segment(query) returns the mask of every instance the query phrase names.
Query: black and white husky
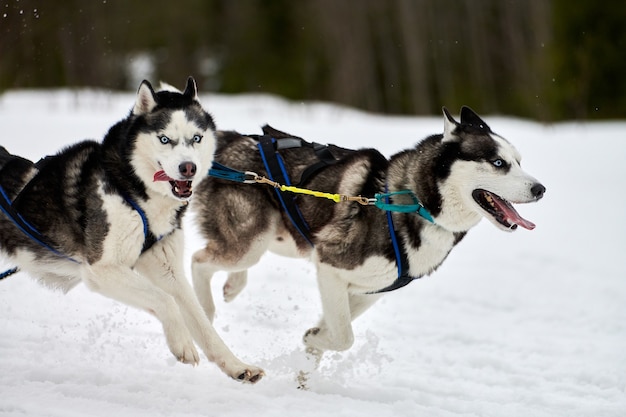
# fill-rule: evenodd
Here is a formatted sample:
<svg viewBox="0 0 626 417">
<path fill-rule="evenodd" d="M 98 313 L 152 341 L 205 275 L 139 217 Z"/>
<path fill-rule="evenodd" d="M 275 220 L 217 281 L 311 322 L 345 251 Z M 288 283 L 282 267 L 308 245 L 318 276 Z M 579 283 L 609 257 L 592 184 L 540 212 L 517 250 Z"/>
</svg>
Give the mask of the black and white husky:
<svg viewBox="0 0 626 417">
<path fill-rule="evenodd" d="M 400 287 L 414 279 L 430 274 L 441 264 L 455 245 L 485 216 L 501 230 L 512 231 L 519 226 L 532 230 L 535 225 L 520 216 L 511 204 L 534 202 L 543 197 L 545 187 L 521 169 L 519 152 L 508 141 L 492 132 L 488 125 L 469 108 L 463 107 L 459 124 L 444 108 L 444 133 L 428 137 L 411 149 L 405 150 L 387 159 L 374 149 L 351 150 L 307 142 L 266 126 L 263 135 L 244 136 L 234 132 L 218 132 L 215 161 L 224 166 L 224 172 L 242 172 L 249 181 L 256 176 L 289 178 L 301 188 L 346 196 L 379 197 L 368 206 L 352 201 L 335 202 L 328 199 L 277 191 L 271 186 L 244 184 L 219 175 L 205 181 L 197 188 L 193 204 L 199 227 L 207 242 L 206 247 L 194 253 L 192 269 L 194 287 L 208 317 L 213 319 L 215 309 L 209 280 L 216 271 L 229 271 L 224 290 L 225 300 L 230 301 L 245 287 L 248 268 L 256 264 L 266 250 L 293 256 L 309 257 L 316 267 L 324 315 L 318 324 L 304 333 L 304 342 L 309 351 L 346 350 L 354 343 L 351 321 L 365 311 L 386 291 Z M 275 173 L 271 164 L 280 166 Z"/>
<path fill-rule="evenodd" d="M 217 364 L 227 375 L 242 381 L 255 382 L 263 376 L 262 370 L 243 363 L 232 354 L 212 327 L 185 276 L 182 257 L 184 245 L 181 221 L 196 183 L 203 178 L 212 161 L 215 148 L 215 123 L 198 101 L 195 81 L 189 77 L 184 92 L 163 91 L 155 92 L 147 80 L 140 85 L 135 104 L 129 115 L 111 128 L 102 142 L 82 141 L 36 163 L 12 155 L 0 146 L 0 207 L 0 252 L 23 271 L 50 287 L 68 291 L 82 281 L 92 290 L 129 305 L 144 309 L 155 315 L 162 323 L 168 347 L 180 362 L 196 365 L 200 360 L 193 341 L 199 345 L 209 360 Z"/>
</svg>

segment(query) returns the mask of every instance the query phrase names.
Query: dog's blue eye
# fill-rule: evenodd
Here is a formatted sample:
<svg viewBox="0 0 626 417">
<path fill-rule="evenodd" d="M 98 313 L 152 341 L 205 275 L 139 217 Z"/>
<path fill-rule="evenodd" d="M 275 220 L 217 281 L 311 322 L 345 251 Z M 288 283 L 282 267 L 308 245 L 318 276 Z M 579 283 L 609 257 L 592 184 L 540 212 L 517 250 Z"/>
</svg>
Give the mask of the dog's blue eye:
<svg viewBox="0 0 626 417">
<path fill-rule="evenodd" d="M 505 164 L 504 163 L 501 159 L 497 159 L 493 161 L 492 160 L 492 164 L 496 167 L 501 167 Z"/>
<path fill-rule="evenodd" d="M 202 136 L 198 135 L 194 135 L 192 139 L 194 143 L 200 143 L 202 139 Z"/>
<path fill-rule="evenodd" d="M 163 135 L 164 136 L 160 136 L 159 139 L 162 144 L 167 144 L 171 141 L 170 140 L 167 136 Z"/>
</svg>

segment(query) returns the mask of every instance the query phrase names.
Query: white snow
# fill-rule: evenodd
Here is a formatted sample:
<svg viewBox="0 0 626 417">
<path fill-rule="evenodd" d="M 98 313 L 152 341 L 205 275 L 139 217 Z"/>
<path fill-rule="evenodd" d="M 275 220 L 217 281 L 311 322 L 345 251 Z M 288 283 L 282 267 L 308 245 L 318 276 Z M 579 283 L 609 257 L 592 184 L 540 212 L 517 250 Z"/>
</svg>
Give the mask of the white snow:
<svg viewBox="0 0 626 417">
<path fill-rule="evenodd" d="M 519 207 L 521 214 L 538 225 L 534 231 L 519 230 L 508 235 L 484 221 L 465 238 L 436 273 L 387 296 L 354 323 L 356 342 L 351 351 L 328 354 L 306 392 L 296 389 L 295 377 L 303 362 L 301 335 L 319 319 L 320 307 L 313 268 L 306 261 L 267 256 L 251 272 L 248 287 L 232 304 L 217 303 L 216 329 L 242 360 L 264 367 L 267 376 L 256 385 L 243 385 L 231 380 L 205 358 L 196 369 L 176 362 L 167 348 L 158 322 L 149 315 L 99 296 L 81 286 L 66 295 L 47 290 L 22 273 L 0 282 L 0 416 L 9 416 L 315 416 L 518 416 L 523 417 L 626 416 L 626 164 L 626 122 L 540 124 L 529 121 L 484 115 L 491 128 L 514 143 L 524 156 L 523 167 L 548 187 L 543 201 Z M 257 134 L 264 122 L 311 140 L 351 147 L 379 147 L 387 156 L 443 129 L 443 118 L 383 117 L 325 104 L 290 103 L 271 96 L 209 96 L 201 98 L 220 128 Z M 15 91 L 0 96 L 1 145 L 13 152 L 35 160 L 83 138 L 101 138 L 111 125 L 128 114 L 135 95 L 82 90 L 41 92 Z M 186 258 L 203 244 L 187 220 Z M 225 276 L 213 280 L 218 295 Z"/>
</svg>

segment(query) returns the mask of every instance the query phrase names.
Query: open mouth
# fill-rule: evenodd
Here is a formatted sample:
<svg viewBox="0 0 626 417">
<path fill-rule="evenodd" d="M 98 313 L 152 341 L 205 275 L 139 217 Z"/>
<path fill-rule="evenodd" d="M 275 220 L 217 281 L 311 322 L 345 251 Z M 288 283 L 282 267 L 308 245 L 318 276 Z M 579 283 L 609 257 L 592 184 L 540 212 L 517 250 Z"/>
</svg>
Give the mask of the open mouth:
<svg viewBox="0 0 626 417">
<path fill-rule="evenodd" d="M 191 197 L 192 193 L 192 180 L 176 180 L 170 177 L 162 170 L 155 172 L 154 176 L 153 181 L 168 181 L 171 185 L 171 189 L 174 196 L 181 199 L 187 199 Z"/>
<path fill-rule="evenodd" d="M 473 199 L 498 223 L 508 229 L 513 230 L 520 226 L 526 229 L 531 230 L 535 228 L 535 224 L 521 217 L 510 202 L 491 192 L 481 189 L 477 189 L 472 192 Z"/>
</svg>

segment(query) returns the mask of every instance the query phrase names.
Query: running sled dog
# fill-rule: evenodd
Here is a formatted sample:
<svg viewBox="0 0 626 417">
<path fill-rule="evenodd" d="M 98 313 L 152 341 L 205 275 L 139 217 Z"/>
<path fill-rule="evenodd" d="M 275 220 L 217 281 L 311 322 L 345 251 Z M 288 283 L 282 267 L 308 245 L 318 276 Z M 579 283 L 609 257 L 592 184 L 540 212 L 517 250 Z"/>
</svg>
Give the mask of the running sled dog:
<svg viewBox="0 0 626 417">
<path fill-rule="evenodd" d="M 444 109 L 444 133 L 427 137 L 413 148 L 397 153 L 388 160 L 375 149 L 350 150 L 331 145 L 322 146 L 265 126 L 262 135 L 244 135 L 234 132 L 218 132 L 216 154 L 217 174 L 198 185 L 193 203 L 199 229 L 206 240 L 206 246 L 193 255 L 192 270 L 194 287 L 208 317 L 213 320 L 215 309 L 210 283 L 212 275 L 220 270 L 229 272 L 223 290 L 226 301 L 232 300 L 246 285 L 248 268 L 256 264 L 266 250 L 289 256 L 309 257 L 316 266 L 323 316 L 317 325 L 305 332 L 303 339 L 308 351 L 319 355 L 326 350 L 346 350 L 354 343 L 351 321 L 368 309 L 382 294 L 435 271 L 456 244 L 484 217 L 501 230 L 512 232 L 518 228 L 533 229 L 534 224 L 520 216 L 511 204 L 535 202 L 544 196 L 545 187 L 520 167 L 520 155 L 513 145 L 493 132 L 485 122 L 468 107 L 462 107 L 459 123 Z M 233 173 L 249 183 L 256 177 L 269 178 L 280 184 L 291 181 L 297 187 L 341 196 L 338 201 L 282 191 L 266 185 L 249 185 L 228 177 Z M 368 197 L 355 201 L 344 201 L 351 196 Z"/>
<path fill-rule="evenodd" d="M 169 349 L 180 362 L 195 365 L 200 361 L 194 340 L 208 358 L 232 378 L 246 382 L 255 382 L 263 376 L 263 370 L 245 364 L 235 357 L 222 341 L 207 318 L 184 274 L 182 217 L 197 182 L 205 176 L 215 149 L 215 123 L 198 101 L 195 81 L 189 77 L 184 92 L 164 91 L 156 92 L 146 80 L 140 85 L 134 106 L 129 115 L 111 128 L 102 142 L 88 141 L 80 142 L 36 163 L 13 155 L 0 146 L 0 197 L 2 212 L 0 216 L 0 253 L 20 269 L 47 286 L 67 292 L 82 281 L 95 292 L 152 313 L 161 321 Z"/>
</svg>

